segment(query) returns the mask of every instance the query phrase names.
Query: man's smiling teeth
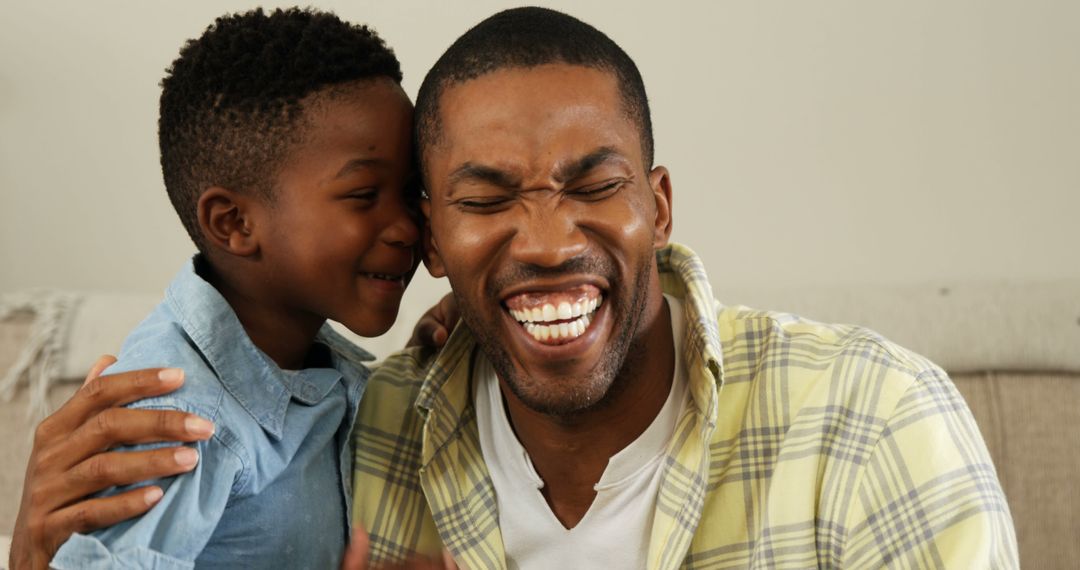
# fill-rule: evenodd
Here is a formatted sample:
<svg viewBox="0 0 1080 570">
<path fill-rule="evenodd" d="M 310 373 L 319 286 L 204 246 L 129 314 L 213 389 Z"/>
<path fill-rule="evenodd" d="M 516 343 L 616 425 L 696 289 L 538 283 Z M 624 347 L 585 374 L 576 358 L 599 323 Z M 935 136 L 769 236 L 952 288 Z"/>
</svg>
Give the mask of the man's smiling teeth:
<svg viewBox="0 0 1080 570">
<path fill-rule="evenodd" d="M 542 342 L 554 340 L 571 340 L 580 336 L 588 329 L 591 317 L 602 303 L 602 297 L 597 297 L 580 302 L 570 303 L 565 301 L 555 305 L 549 303 L 530 309 L 510 310 L 511 315 L 524 326 L 525 330 L 537 340 Z"/>
</svg>

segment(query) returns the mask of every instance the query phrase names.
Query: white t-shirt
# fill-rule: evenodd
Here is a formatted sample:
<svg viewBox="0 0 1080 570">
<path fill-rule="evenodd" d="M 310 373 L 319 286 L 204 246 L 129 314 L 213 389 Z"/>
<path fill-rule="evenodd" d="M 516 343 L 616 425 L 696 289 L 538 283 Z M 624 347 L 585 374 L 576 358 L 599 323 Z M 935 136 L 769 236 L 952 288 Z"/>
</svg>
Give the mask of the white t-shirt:
<svg viewBox="0 0 1080 570">
<path fill-rule="evenodd" d="M 508 566 L 511 570 L 597 568 L 625 569 L 645 567 L 648 547 L 665 451 L 689 399 L 687 375 L 680 355 L 683 339 L 683 309 L 679 300 L 665 295 L 670 309 L 676 356 L 672 388 L 662 408 L 650 426 L 635 440 L 611 458 L 596 488 L 597 494 L 587 513 L 575 527 L 566 530 L 554 515 L 540 491 L 544 485 L 509 423 L 497 377 L 487 359 L 478 356 L 473 374 L 474 399 L 483 456 L 491 476 L 497 498 L 500 528 L 504 543 Z"/>
</svg>

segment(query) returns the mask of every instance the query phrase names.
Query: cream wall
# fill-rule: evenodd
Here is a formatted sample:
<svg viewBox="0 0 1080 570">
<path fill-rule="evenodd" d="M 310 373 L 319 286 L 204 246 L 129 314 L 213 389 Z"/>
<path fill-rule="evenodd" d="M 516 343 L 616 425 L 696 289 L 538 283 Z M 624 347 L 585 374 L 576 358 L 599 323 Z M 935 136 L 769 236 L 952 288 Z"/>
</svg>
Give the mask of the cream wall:
<svg viewBox="0 0 1080 570">
<path fill-rule="evenodd" d="M 671 167 L 675 184 L 675 239 L 691 244 L 706 260 L 718 289 L 755 286 L 1080 279 L 1080 32 L 1080 3 L 1065 0 L 993 1 L 669 2 L 545 2 L 599 26 L 627 50 L 642 70 L 653 106 L 658 162 Z M 160 177 L 155 136 L 158 80 L 184 40 L 198 35 L 217 14 L 253 7 L 247 2 L 4 2 L 0 61 L 0 292 L 39 286 L 143 292 L 160 292 L 192 249 L 165 196 Z M 425 71 L 449 43 L 472 24 L 507 4 L 494 2 L 351 2 L 319 2 L 349 20 L 371 23 L 395 49 L 404 66 L 406 91 L 414 95 Z M 424 276 L 407 293 L 406 321 L 443 292 L 447 285 Z"/>
</svg>

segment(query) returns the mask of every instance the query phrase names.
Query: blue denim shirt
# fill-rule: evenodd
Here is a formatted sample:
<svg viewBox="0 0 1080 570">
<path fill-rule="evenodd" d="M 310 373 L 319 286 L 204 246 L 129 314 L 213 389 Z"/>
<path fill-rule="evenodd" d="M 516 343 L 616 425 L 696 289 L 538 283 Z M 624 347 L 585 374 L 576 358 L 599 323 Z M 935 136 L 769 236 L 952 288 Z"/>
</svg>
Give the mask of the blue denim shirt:
<svg viewBox="0 0 1080 570">
<path fill-rule="evenodd" d="M 351 507 L 351 476 L 350 429 L 369 372 L 360 362 L 374 359 L 324 325 L 316 340 L 332 367 L 284 371 L 252 344 L 233 311 L 218 291 L 197 275 L 191 261 L 170 285 L 164 301 L 126 340 L 117 363 L 107 372 L 164 366 L 184 368 L 186 380 L 182 388 L 174 393 L 133 403 L 129 407 L 178 410 L 195 413 L 216 423 L 212 439 L 194 445 L 201 457 L 193 472 L 152 482 L 166 491 L 159 503 L 143 516 L 88 535 L 76 534 L 60 548 L 51 564 L 58 569 L 124 568 L 338 568 L 348 538 Z"/>
</svg>

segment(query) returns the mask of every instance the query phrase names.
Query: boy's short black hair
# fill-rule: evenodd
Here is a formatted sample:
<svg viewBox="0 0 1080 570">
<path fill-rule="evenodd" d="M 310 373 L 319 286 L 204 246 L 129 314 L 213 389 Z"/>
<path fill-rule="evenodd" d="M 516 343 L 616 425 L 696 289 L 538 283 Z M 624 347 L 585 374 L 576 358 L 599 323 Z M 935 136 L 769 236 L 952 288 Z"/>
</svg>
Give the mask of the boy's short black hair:
<svg viewBox="0 0 1080 570">
<path fill-rule="evenodd" d="M 439 98 L 448 87 L 506 68 L 528 68 L 554 63 L 584 66 L 612 73 L 616 77 L 625 112 L 639 128 L 645 168 L 651 168 L 653 157 L 653 138 L 650 111 L 643 81 L 634 61 L 610 38 L 595 28 L 569 15 L 550 9 L 534 7 L 523 7 L 502 11 L 477 24 L 454 42 L 439 59 L 425 77 L 417 96 L 415 111 L 416 123 L 415 127 L 416 151 L 422 166 L 424 153 L 439 140 Z"/>
<path fill-rule="evenodd" d="M 271 198 L 278 167 L 291 146 L 301 139 L 301 99 L 326 87 L 358 80 L 385 77 L 400 83 L 403 74 L 392 50 L 370 28 L 346 23 L 330 12 L 293 8 L 264 13 L 262 9 L 220 17 L 198 38 L 187 42 L 161 82 L 159 141 L 164 182 L 171 201 L 187 231 L 201 251 L 205 248 L 196 213 L 198 198 L 207 187 L 218 186 Z"/>
</svg>

